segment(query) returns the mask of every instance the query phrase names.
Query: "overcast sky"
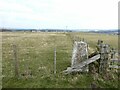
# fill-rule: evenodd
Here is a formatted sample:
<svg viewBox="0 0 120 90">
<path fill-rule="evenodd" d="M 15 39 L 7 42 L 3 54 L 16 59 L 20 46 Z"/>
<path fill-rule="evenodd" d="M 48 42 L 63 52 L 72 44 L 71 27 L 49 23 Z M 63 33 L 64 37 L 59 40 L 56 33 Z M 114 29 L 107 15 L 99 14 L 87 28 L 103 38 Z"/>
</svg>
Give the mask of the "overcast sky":
<svg viewBox="0 0 120 90">
<path fill-rule="evenodd" d="M 120 0 L 0 0 L 0 27 L 9 28 L 28 28 L 43 29 L 48 28 L 48 29 L 52 28 L 56 29 L 65 29 L 67 25 L 68 30 L 69 29 L 117 29 L 118 27 L 118 1 Z"/>
</svg>

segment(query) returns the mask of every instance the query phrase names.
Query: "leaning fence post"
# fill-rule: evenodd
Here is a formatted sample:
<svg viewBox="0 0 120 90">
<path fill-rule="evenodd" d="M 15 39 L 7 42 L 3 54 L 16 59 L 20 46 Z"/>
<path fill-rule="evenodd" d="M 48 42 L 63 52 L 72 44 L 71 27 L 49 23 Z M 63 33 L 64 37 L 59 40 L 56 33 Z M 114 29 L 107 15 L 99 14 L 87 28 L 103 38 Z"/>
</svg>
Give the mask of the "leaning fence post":
<svg viewBox="0 0 120 90">
<path fill-rule="evenodd" d="M 101 74 L 105 74 L 107 71 L 108 67 L 109 53 L 110 52 L 109 49 L 110 46 L 106 44 L 103 44 L 103 41 L 99 40 L 98 41 L 98 47 L 100 55 L 99 68 L 99 73 Z"/>
<path fill-rule="evenodd" d="M 19 77 L 18 64 L 17 52 L 17 48 L 16 45 L 13 45 L 13 50 L 14 60 L 14 64 L 15 68 L 14 66 L 15 72 L 15 77 Z"/>
<path fill-rule="evenodd" d="M 56 46 L 54 49 L 54 74 L 56 74 Z"/>
<path fill-rule="evenodd" d="M 104 48 L 103 47 L 104 45 L 102 40 L 98 40 L 98 48 L 100 56 L 99 65 L 99 73 L 101 74 L 103 70 L 103 66 L 104 54 Z"/>
</svg>

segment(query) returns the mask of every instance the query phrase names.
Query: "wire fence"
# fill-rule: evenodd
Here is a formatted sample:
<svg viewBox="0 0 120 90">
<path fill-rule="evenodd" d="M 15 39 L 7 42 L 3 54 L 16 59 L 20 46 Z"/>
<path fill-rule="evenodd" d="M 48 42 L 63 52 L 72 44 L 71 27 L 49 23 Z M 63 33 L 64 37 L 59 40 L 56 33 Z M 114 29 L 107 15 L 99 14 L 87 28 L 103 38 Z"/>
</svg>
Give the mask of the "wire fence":
<svg viewBox="0 0 120 90">
<path fill-rule="evenodd" d="M 70 66 L 71 59 L 72 55 L 72 44 L 74 44 L 74 41 L 81 41 L 90 42 L 83 38 L 77 37 L 73 35 L 70 35 L 70 42 L 73 42 L 68 44 L 71 44 L 71 47 L 68 48 L 69 45 L 67 44 L 60 46 L 59 43 L 55 43 L 59 40 L 51 39 L 53 40 L 46 40 L 50 42 L 52 41 L 53 43 L 50 47 L 48 43 L 47 47 L 42 47 L 38 45 L 37 46 L 32 46 L 26 42 L 27 45 L 23 46 L 20 44 L 18 39 L 17 43 L 9 43 L 9 45 L 3 46 L 3 68 L 3 75 L 6 75 L 3 77 L 12 77 L 17 76 L 28 77 L 35 76 L 37 77 L 47 75 L 53 75 L 62 72 L 66 67 Z"/>
</svg>

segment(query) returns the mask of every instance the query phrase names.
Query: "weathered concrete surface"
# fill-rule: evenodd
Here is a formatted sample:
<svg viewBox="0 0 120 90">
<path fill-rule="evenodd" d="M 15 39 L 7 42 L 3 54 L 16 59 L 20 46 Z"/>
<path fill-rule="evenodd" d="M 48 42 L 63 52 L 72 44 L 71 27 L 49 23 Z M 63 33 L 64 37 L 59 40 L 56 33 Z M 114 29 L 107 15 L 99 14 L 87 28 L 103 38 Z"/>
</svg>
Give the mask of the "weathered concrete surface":
<svg viewBox="0 0 120 90">
<path fill-rule="evenodd" d="M 71 63 L 71 67 L 75 66 L 79 64 L 83 61 L 87 59 L 88 57 L 87 43 L 86 43 L 82 41 L 79 42 L 75 41 L 74 44 L 73 50 Z"/>
</svg>

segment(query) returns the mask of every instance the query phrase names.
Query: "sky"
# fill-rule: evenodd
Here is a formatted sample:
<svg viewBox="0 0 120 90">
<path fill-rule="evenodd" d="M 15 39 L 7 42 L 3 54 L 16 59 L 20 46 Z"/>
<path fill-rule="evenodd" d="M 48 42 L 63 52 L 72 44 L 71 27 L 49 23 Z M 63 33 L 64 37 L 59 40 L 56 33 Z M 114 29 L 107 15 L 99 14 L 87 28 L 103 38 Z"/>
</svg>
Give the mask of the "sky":
<svg viewBox="0 0 120 90">
<path fill-rule="evenodd" d="M 28 29 L 26 28 L 43 29 L 67 29 L 65 28 L 70 29 L 117 29 L 118 27 L 118 1 L 120 0 L 0 0 L 0 28 L 21 28 Z"/>
</svg>

